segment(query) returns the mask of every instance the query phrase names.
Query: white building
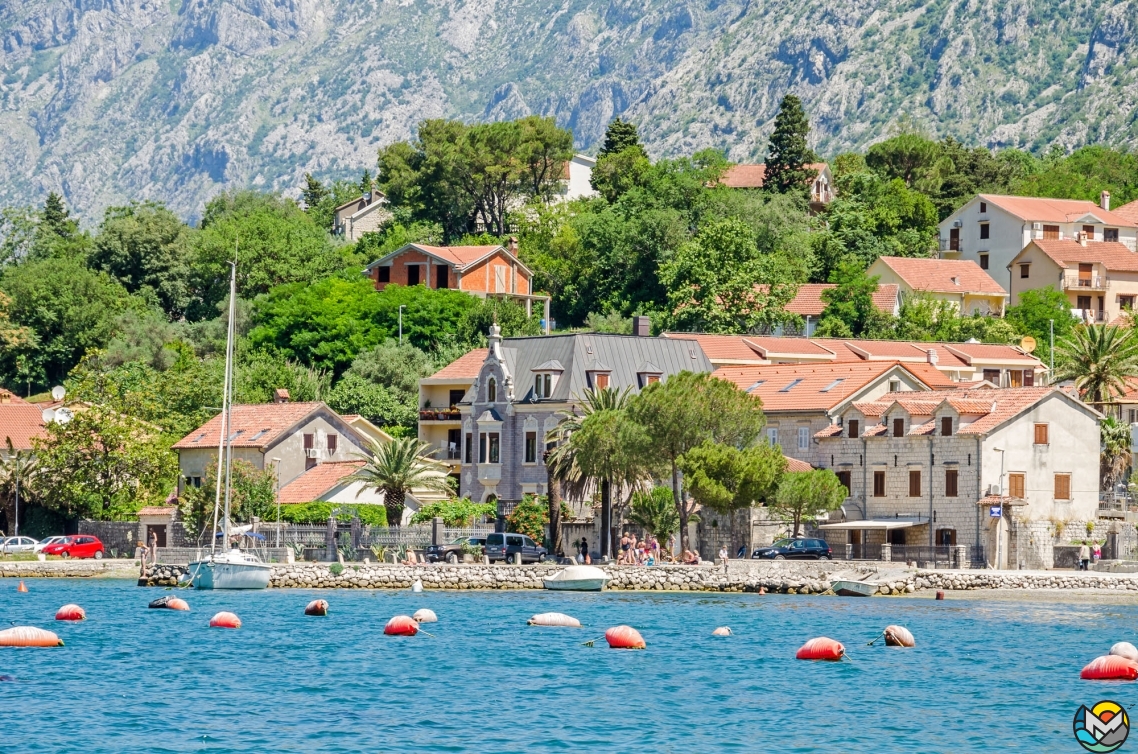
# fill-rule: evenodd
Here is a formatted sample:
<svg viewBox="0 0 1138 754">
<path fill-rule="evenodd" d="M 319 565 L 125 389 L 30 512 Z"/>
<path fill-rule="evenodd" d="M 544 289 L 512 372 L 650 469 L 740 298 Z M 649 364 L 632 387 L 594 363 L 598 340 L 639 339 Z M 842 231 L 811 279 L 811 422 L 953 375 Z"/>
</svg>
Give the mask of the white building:
<svg viewBox="0 0 1138 754">
<path fill-rule="evenodd" d="M 565 201 L 596 196 L 597 192 L 591 186 L 591 175 L 596 163 L 596 159 L 580 154 L 575 154 L 569 161 L 565 163 L 561 179 L 561 198 Z"/>
</svg>

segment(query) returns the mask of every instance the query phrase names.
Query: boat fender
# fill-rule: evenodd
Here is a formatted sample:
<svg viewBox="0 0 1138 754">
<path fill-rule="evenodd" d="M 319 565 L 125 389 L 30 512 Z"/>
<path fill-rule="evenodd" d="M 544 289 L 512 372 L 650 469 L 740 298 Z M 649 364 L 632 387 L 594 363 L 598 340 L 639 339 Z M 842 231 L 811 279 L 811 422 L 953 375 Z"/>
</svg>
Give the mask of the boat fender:
<svg viewBox="0 0 1138 754">
<path fill-rule="evenodd" d="M 883 634 L 886 646 L 891 646 L 911 648 L 915 646 L 915 639 L 912 634 L 907 628 L 897 625 L 890 625 L 885 628 Z"/>
<path fill-rule="evenodd" d="M 397 615 L 389 620 L 384 629 L 385 634 L 391 636 L 415 636 L 419 631 L 418 623 L 412 617 L 404 615 Z"/>
<path fill-rule="evenodd" d="M 714 628 L 712 635 L 715 636 L 731 636 L 732 632 L 730 628 L 725 626 Z"/>
<path fill-rule="evenodd" d="M 646 645 L 645 641 L 637 630 L 629 626 L 623 625 L 608 629 L 605 634 L 605 638 L 611 648 L 622 649 L 645 649 Z"/>
<path fill-rule="evenodd" d="M 438 622 L 437 616 L 431 609 L 422 608 L 413 613 L 412 619 L 418 623 L 431 623 Z"/>
<path fill-rule="evenodd" d="M 579 620 L 571 616 L 560 613 L 552 612 L 548 613 L 536 614 L 527 621 L 527 624 L 533 626 L 556 627 L 581 627 L 582 625 Z"/>
<path fill-rule="evenodd" d="M 796 659 L 803 660 L 819 660 L 836 661 L 841 660 L 844 655 L 844 646 L 838 641 L 825 637 L 817 637 L 806 642 L 796 653 Z"/>
<path fill-rule="evenodd" d="M 64 646 L 63 641 L 54 633 L 46 630 L 33 627 L 19 626 L 0 631 L 0 646 L 21 647 L 49 647 Z"/>
<path fill-rule="evenodd" d="M 308 616 L 326 616 L 328 612 L 329 606 L 327 601 L 323 599 L 316 599 L 307 604 L 304 610 L 304 614 Z"/>
<path fill-rule="evenodd" d="M 1120 656 L 1112 655 L 1106 655 L 1095 659 L 1082 669 L 1080 677 L 1087 680 L 1135 680 L 1138 676 L 1138 663 Z"/>
<path fill-rule="evenodd" d="M 68 604 L 60 607 L 55 616 L 55 620 L 60 621 L 80 621 L 85 620 L 86 616 L 83 608 L 74 604 Z"/>
<path fill-rule="evenodd" d="M 1108 654 L 1125 658 L 1132 661 L 1138 662 L 1138 649 L 1132 644 L 1128 642 L 1118 642 L 1112 646 Z"/>
<path fill-rule="evenodd" d="M 22 580 L 18 583 L 17 592 L 22 593 L 27 593 L 28 589 Z"/>
<path fill-rule="evenodd" d="M 238 616 L 231 612 L 223 612 L 216 613 L 210 621 L 210 627 L 238 629 L 242 624 Z"/>
<path fill-rule="evenodd" d="M 423 590 L 423 586 L 421 580 L 417 579 L 413 583 L 411 589 L 412 593 L 421 593 Z"/>
</svg>

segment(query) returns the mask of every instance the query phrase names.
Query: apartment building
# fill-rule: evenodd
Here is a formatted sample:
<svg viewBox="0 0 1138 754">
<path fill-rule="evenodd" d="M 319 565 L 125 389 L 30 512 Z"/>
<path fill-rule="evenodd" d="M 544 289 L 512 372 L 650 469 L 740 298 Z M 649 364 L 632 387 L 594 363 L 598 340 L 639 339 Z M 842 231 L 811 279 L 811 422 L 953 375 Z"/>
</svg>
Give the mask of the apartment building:
<svg viewBox="0 0 1138 754">
<path fill-rule="evenodd" d="M 1012 301 L 1015 306 L 1024 291 L 1050 287 L 1063 292 L 1067 296 L 1073 313 L 1087 324 L 1116 322 L 1124 312 L 1133 311 L 1138 297 L 1138 254 L 1121 243 L 1111 242 L 1092 243 L 1086 239 L 1074 240 L 1033 240 L 1010 262 Z"/>
</svg>

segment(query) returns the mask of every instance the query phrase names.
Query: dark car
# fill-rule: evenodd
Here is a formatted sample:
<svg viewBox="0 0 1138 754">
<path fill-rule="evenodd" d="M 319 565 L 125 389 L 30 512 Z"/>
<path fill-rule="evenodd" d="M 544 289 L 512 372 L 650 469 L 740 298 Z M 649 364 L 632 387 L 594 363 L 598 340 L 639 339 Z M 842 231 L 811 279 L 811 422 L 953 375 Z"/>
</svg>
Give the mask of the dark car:
<svg viewBox="0 0 1138 754">
<path fill-rule="evenodd" d="M 485 548 L 486 542 L 486 537 L 462 537 L 446 544 L 431 545 L 426 548 L 426 558 L 428 562 L 439 562 L 444 561 L 454 564 L 462 561 L 465 551 L 464 546 Z"/>
<path fill-rule="evenodd" d="M 546 548 L 535 543 L 532 539 L 525 535 L 512 533 L 493 533 L 486 536 L 485 554 L 491 563 L 502 561 L 516 562 L 520 558 L 521 563 L 530 562 L 544 562 L 548 554 Z"/>
<path fill-rule="evenodd" d="M 769 559 L 776 560 L 799 559 L 832 559 L 832 551 L 826 540 L 809 538 L 780 539 L 770 546 L 758 548 L 752 554 L 752 559 Z"/>
</svg>

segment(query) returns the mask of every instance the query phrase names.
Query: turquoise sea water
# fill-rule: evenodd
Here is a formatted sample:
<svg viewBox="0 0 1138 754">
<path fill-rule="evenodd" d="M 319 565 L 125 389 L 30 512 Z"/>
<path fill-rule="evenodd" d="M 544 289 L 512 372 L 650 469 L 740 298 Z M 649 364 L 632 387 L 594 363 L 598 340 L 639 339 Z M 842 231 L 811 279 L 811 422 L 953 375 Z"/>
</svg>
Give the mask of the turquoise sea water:
<svg viewBox="0 0 1138 754">
<path fill-rule="evenodd" d="M 0 649 L 0 672 L 16 679 L 0 684 L 0 752 L 358 752 L 453 752 L 637 751 L 664 752 L 845 751 L 951 752 L 999 750 L 1077 752 L 1071 721 L 1078 706 L 1112 698 L 1133 712 L 1138 708 L 1138 684 L 1080 681 L 1080 667 L 1121 639 L 1138 643 L 1138 606 L 1026 602 L 701 594 L 351 591 L 184 592 L 192 613 L 147 609 L 147 602 L 168 592 L 123 581 L 28 580 L 29 594 L 16 594 L 14 580 L 0 580 L 0 624 L 35 625 L 57 631 L 67 644 L 59 649 Z M 424 626 L 435 637 L 393 638 L 381 634 L 388 617 L 421 607 L 435 609 L 440 622 Z M 795 662 L 794 653 L 805 640 L 822 634 L 843 641 L 852 660 L 840 663 Z M 649 649 L 632 652 L 580 646 L 622 622 L 640 629 Z M 919 643 L 912 651 L 865 645 L 890 622 L 909 626 Z M 564 611 L 586 623 L 584 630 L 526 627 L 530 614 Z M 70 601 L 84 606 L 90 619 L 76 625 L 53 621 L 55 609 Z M 209 618 L 219 610 L 234 610 L 244 621 L 241 630 L 208 629 Z M 327 618 L 305 617 L 303 606 L 319 596 L 332 605 Z M 709 635 L 717 625 L 731 626 L 736 636 L 724 639 Z M 1138 732 L 1121 750 L 1138 748 Z"/>
</svg>

